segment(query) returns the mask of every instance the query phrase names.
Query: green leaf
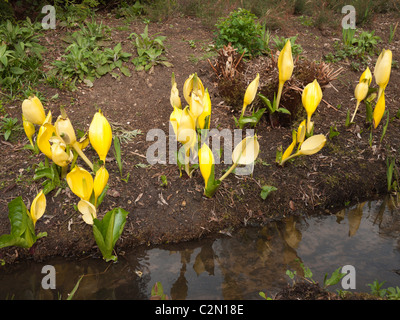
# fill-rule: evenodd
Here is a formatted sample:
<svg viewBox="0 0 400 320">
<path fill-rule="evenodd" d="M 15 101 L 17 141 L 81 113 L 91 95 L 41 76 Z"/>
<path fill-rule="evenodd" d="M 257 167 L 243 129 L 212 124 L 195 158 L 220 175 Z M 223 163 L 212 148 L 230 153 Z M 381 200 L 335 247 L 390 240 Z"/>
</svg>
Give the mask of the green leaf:
<svg viewBox="0 0 400 320">
<path fill-rule="evenodd" d="M 114 136 L 114 146 L 115 156 L 120 173 L 121 177 L 122 175 L 122 167 L 121 150 L 120 141 L 118 136 Z"/>
<path fill-rule="evenodd" d="M 19 67 L 11 67 L 10 70 L 13 74 L 18 75 L 25 73 L 25 70 Z"/>
<path fill-rule="evenodd" d="M 126 217 L 128 214 L 128 212 L 120 208 L 114 208 L 114 209 L 106 213 L 102 220 L 94 219 L 93 230 L 94 236 L 99 248 L 103 255 L 103 258 L 107 261 L 111 260 L 116 261 L 116 257 L 111 254 L 113 250 L 116 242 L 119 238 L 122 233 L 124 226 L 126 222 Z"/>
<path fill-rule="evenodd" d="M 265 184 L 262 188 L 260 195 L 260 196 L 264 201 L 267 198 L 270 193 L 277 190 L 277 188 L 273 186 L 266 185 Z"/>
<path fill-rule="evenodd" d="M 324 281 L 324 285 L 325 287 L 337 284 L 345 275 L 345 273 L 341 273 L 341 267 L 340 267 L 334 271 L 329 279 L 327 279 L 327 274 L 325 274 Z"/>
</svg>

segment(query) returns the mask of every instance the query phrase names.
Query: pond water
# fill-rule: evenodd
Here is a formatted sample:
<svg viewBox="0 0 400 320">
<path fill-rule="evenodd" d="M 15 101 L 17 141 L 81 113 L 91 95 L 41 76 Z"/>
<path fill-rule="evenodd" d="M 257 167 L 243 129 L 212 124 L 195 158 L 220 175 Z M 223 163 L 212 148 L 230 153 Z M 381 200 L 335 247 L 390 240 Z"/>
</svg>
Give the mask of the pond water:
<svg viewBox="0 0 400 320">
<path fill-rule="evenodd" d="M 270 297 L 292 281 L 286 274 L 287 269 L 302 274 L 301 262 L 313 271 L 313 279 L 322 284 L 325 273 L 331 274 L 334 270 L 345 265 L 353 265 L 356 272 L 356 292 L 370 292 L 369 284 L 376 280 L 380 282 L 386 281 L 383 288 L 400 286 L 400 209 L 396 209 L 393 201 L 382 200 L 366 202 L 350 207 L 335 214 L 304 218 L 290 218 L 261 227 L 247 227 L 234 232 L 221 234 L 217 237 L 175 245 L 153 247 L 142 247 L 119 255 L 118 263 L 107 263 L 100 259 L 87 258 L 80 261 L 69 261 L 59 258 L 41 263 L 21 263 L 10 271 L 4 266 L 0 267 L 0 299 L 66 299 L 80 277 L 84 276 L 73 299 L 149 299 L 152 288 L 156 282 L 160 282 L 168 296 L 173 299 L 261 299 L 258 292 L 263 291 Z M 42 273 L 43 265 L 53 265 L 56 271 L 56 289 L 43 289 L 41 283 L 46 273 Z M 329 290 L 341 289 L 340 283 Z"/>
</svg>

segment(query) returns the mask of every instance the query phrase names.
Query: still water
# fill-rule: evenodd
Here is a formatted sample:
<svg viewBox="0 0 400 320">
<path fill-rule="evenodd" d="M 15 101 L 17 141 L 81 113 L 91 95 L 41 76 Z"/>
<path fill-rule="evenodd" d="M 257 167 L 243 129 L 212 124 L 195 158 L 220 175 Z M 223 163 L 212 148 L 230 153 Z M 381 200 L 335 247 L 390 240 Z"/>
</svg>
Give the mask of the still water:
<svg viewBox="0 0 400 320">
<path fill-rule="evenodd" d="M 311 269 L 315 281 L 322 283 L 325 273 L 331 274 L 334 270 L 345 265 L 353 265 L 356 271 L 356 292 L 370 292 L 369 284 L 376 280 L 384 282 L 383 288 L 400 286 L 400 210 L 388 199 L 362 203 L 348 208 L 335 214 L 297 219 L 291 218 L 262 227 L 249 227 L 238 230 L 231 234 L 222 234 L 216 238 L 154 248 L 142 247 L 119 255 L 118 263 L 107 263 L 99 259 L 86 258 L 80 261 L 67 261 L 63 259 L 53 259 L 44 263 L 20 263 L 16 269 L 10 270 L 4 266 L 0 268 L 0 299 L 66 299 L 80 277 L 84 276 L 73 299 L 148 299 L 155 282 L 161 282 L 165 293 L 172 299 L 260 299 L 259 292 L 263 291 L 270 297 L 292 281 L 285 273 L 288 269 L 302 273 L 299 261 Z M 53 265 L 56 271 L 56 289 L 43 289 L 41 283 L 44 276 L 41 272 L 44 265 Z M 331 291 L 342 288 L 339 282 Z"/>
</svg>

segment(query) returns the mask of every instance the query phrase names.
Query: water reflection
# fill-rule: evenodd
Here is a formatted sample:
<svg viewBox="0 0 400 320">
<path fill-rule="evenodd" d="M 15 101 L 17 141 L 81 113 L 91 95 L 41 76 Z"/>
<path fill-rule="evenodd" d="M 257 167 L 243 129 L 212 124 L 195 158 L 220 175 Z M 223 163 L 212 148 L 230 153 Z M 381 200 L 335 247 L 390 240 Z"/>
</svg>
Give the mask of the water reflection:
<svg viewBox="0 0 400 320">
<path fill-rule="evenodd" d="M 400 211 L 397 203 L 390 199 L 383 201 L 365 202 L 341 211 L 334 215 L 310 217 L 306 219 L 290 218 L 258 228 L 244 228 L 234 233 L 232 237 L 226 236 L 181 244 L 154 248 L 138 248 L 119 256 L 119 263 L 108 264 L 99 259 L 84 259 L 80 261 L 67 261 L 59 258 L 42 264 L 24 263 L 12 268 L 0 267 L 0 299 L 65 299 L 81 275 L 85 275 L 74 298 L 79 299 L 148 299 L 153 285 L 159 280 L 162 284 L 165 292 L 171 299 L 259 299 L 258 291 L 263 291 L 271 296 L 285 286 L 290 280 L 286 274 L 287 269 L 302 273 L 299 261 L 310 268 L 314 274 L 313 278 L 321 283 L 326 272 L 330 273 L 339 267 L 350 264 L 356 268 L 356 291 L 370 291 L 366 285 L 376 280 L 386 282 L 384 287 L 400 286 Z M 52 264 L 56 270 L 56 290 L 44 290 L 41 286 L 41 281 L 44 275 L 40 271 L 45 264 Z"/>
</svg>

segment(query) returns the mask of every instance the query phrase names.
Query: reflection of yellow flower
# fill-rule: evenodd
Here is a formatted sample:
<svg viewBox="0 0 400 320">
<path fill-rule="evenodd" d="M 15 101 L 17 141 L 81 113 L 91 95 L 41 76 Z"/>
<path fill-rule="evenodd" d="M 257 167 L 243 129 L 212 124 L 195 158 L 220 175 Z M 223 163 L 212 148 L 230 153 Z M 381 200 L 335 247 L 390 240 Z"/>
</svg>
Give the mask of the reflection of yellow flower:
<svg viewBox="0 0 400 320">
<path fill-rule="evenodd" d="M 44 214 L 46 207 L 46 198 L 43 192 L 43 190 L 41 190 L 32 202 L 30 210 L 30 215 L 34 225 L 35 225 L 37 220 Z"/>
<path fill-rule="evenodd" d="M 66 178 L 68 185 L 72 192 L 80 198 L 89 201 L 93 191 L 93 179 L 90 173 L 84 169 L 79 167 L 80 166 L 76 166 L 67 174 Z"/>
<path fill-rule="evenodd" d="M 100 110 L 94 115 L 94 116 L 89 128 L 89 135 L 90 143 L 97 153 L 101 161 L 105 162 L 106 157 L 111 146 L 112 140 L 112 131 L 111 127 L 109 123 Z"/>
</svg>

